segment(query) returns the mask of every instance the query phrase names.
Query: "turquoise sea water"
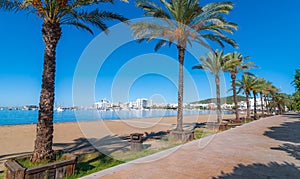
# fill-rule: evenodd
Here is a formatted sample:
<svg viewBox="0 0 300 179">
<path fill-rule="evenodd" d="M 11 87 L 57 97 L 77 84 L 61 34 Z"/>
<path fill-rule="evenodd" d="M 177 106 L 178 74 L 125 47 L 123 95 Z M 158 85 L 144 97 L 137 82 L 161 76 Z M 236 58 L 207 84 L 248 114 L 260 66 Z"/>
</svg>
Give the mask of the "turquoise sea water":
<svg viewBox="0 0 300 179">
<path fill-rule="evenodd" d="M 79 121 L 102 120 L 114 120 L 118 119 L 139 118 L 159 117 L 166 116 L 177 116 L 177 110 L 132 110 L 108 111 L 86 110 L 78 110 L 76 111 L 66 110 L 61 112 L 54 111 L 54 122 L 74 122 Z M 29 124 L 37 124 L 38 112 L 37 110 L 9 110 L 5 109 L 0 111 L 0 126 L 6 125 Z M 215 113 L 215 111 L 193 110 L 184 110 L 184 115 L 189 116 L 187 115 L 208 114 Z M 228 111 L 224 111 L 225 114 L 232 114 Z"/>
</svg>

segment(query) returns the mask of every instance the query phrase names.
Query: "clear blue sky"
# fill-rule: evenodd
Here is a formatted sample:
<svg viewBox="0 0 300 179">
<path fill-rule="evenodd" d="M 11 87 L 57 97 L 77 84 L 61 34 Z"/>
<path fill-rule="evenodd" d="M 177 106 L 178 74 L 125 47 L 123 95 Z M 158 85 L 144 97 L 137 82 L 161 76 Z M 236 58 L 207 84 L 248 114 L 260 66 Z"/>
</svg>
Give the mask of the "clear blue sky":
<svg viewBox="0 0 300 179">
<path fill-rule="evenodd" d="M 263 77 L 272 82 L 283 91 L 290 94 L 294 92 L 294 88 L 290 85 L 296 68 L 300 68 L 299 62 L 300 58 L 299 47 L 300 36 L 298 35 L 300 31 L 300 1 L 296 0 L 281 1 L 277 0 L 234 0 L 235 7 L 232 13 L 225 18 L 238 24 L 240 28 L 233 37 L 241 47 L 237 50 L 245 55 L 251 56 L 251 60 L 261 68 L 250 71 L 259 77 Z M 0 71 L 0 106 L 38 104 L 41 82 L 44 45 L 41 36 L 41 27 L 42 21 L 37 17 L 24 13 L 0 12 L 0 31 L 1 41 L 0 56 L 1 60 Z M 96 31 L 95 36 L 81 30 L 67 26 L 63 26 L 63 34 L 57 49 L 56 105 L 72 106 L 72 85 L 75 68 L 83 50 L 100 31 Z M 96 99 L 106 98 L 111 99 L 111 85 L 117 71 L 126 61 L 144 53 L 153 53 L 154 43 L 140 44 L 130 43 L 114 52 L 105 63 L 97 78 L 96 89 Z M 136 81 L 126 93 L 129 93 L 129 100 L 134 100 L 141 97 L 149 98 L 154 95 L 161 95 L 167 102 L 176 102 L 177 93 L 174 84 L 164 77 L 156 74 L 147 74 Z M 100 8 L 117 12 L 129 18 L 140 18 L 143 12 L 135 7 L 134 2 L 130 0 L 129 4 L 118 2 L 114 5 L 105 5 Z M 191 76 L 196 80 L 200 98 L 204 99 L 212 96 L 206 74 L 201 71 L 190 71 Z M 165 47 L 158 53 L 167 55 L 176 59 L 177 53 L 176 48 Z M 195 59 L 187 59 L 185 65 L 188 70 L 196 63 Z M 194 98 L 187 91 L 186 101 L 190 101 Z M 225 75 L 228 89 L 230 80 L 229 75 Z M 202 5 L 214 1 L 206 0 L 200 0 Z M 229 47 L 224 50 L 228 52 L 235 50 Z M 108 22 L 111 26 L 117 22 Z"/>
</svg>

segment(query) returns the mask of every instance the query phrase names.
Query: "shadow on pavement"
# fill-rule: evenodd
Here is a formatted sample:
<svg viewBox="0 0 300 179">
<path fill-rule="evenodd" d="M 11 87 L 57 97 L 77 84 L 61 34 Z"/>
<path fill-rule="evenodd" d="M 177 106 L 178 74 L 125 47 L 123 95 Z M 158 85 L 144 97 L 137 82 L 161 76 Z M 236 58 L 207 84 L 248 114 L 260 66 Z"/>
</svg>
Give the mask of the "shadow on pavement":
<svg viewBox="0 0 300 179">
<path fill-rule="evenodd" d="M 273 127 L 269 127 L 270 131 L 266 131 L 264 134 L 264 135 L 274 139 L 277 140 L 287 142 L 300 143 L 300 119 L 299 121 L 291 122 L 287 122 L 279 126 Z"/>
<path fill-rule="evenodd" d="M 272 163 L 265 164 L 257 163 L 249 165 L 246 165 L 240 164 L 237 166 L 235 166 L 232 173 L 224 173 L 223 171 L 221 175 L 217 177 L 213 177 L 213 179 L 241 179 L 239 178 L 248 179 L 260 179 L 279 178 L 292 179 L 299 178 L 300 174 L 300 170 L 297 166 L 293 164 L 287 163 L 280 164 L 275 162 L 270 162 Z"/>
<path fill-rule="evenodd" d="M 281 145 L 278 147 L 273 147 L 270 149 L 284 151 L 288 153 L 291 156 L 298 160 L 300 160 L 300 145 L 295 145 L 287 143 L 282 145 Z"/>
<path fill-rule="evenodd" d="M 278 150 L 287 152 L 288 154 L 298 160 L 300 160 L 300 119 L 298 114 L 286 114 L 283 116 L 291 118 L 299 118 L 299 121 L 289 122 L 283 123 L 282 125 L 268 128 L 271 130 L 265 132 L 264 135 L 269 137 L 273 139 L 285 142 L 289 142 L 281 145 L 277 147 L 271 147 L 272 150 Z"/>
<path fill-rule="evenodd" d="M 300 120 L 300 113 L 285 113 L 287 114 L 283 114 L 283 116 L 291 118 L 299 118 Z"/>
</svg>

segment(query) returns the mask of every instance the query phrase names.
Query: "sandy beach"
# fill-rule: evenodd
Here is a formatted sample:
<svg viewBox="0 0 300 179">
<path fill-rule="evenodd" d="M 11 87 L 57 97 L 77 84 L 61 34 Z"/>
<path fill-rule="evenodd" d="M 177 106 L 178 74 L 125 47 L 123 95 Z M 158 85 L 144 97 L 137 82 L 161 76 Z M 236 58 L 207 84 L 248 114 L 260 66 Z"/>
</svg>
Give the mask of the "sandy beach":
<svg viewBox="0 0 300 179">
<path fill-rule="evenodd" d="M 55 123 L 54 126 L 54 142 L 53 146 L 54 150 L 63 150 L 70 153 L 80 153 L 93 151 L 97 150 L 107 155 L 112 155 L 116 152 L 125 151 L 130 145 L 124 138 L 128 137 L 131 133 L 154 133 L 174 129 L 176 125 L 176 117 L 147 118 L 116 120 L 93 121 L 81 122 Z M 34 123 L 29 125 L 22 125 L 0 126 L 0 171 L 3 170 L 3 163 L 8 159 L 17 156 L 29 154 L 33 151 L 35 136 L 36 125 Z M 184 129 L 192 128 L 195 123 L 200 123 L 204 122 L 215 121 L 216 115 L 210 115 L 184 116 Z M 235 115 L 224 115 L 222 119 L 233 119 Z"/>
<path fill-rule="evenodd" d="M 68 146 L 70 148 L 74 145 L 78 145 L 79 140 L 90 139 L 99 139 L 110 136 L 127 136 L 134 132 L 145 133 L 164 131 L 169 130 L 174 128 L 176 123 L 176 117 L 163 117 L 161 118 L 149 118 L 137 119 L 115 120 L 81 122 L 59 123 L 54 123 L 54 149 L 63 149 Z M 35 138 L 35 130 L 36 124 L 30 125 L 22 125 L 4 126 L 0 126 L 0 160 L 16 155 L 33 151 L 33 146 Z M 200 122 L 213 121 L 215 117 L 214 115 L 200 115 L 196 116 L 185 116 L 184 121 L 185 127 L 189 127 L 195 123 Z M 224 118 L 233 118 L 233 115 L 225 115 Z M 83 150 L 84 146 L 80 149 Z"/>
</svg>

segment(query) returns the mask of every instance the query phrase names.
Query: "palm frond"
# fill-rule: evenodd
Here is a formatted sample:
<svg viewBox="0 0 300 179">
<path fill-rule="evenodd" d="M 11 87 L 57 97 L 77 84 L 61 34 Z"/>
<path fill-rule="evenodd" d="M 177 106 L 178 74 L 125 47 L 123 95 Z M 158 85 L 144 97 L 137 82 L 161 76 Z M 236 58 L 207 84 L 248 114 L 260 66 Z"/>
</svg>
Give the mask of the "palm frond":
<svg viewBox="0 0 300 179">
<path fill-rule="evenodd" d="M 131 29 L 133 30 L 133 34 L 135 38 L 142 39 L 147 39 L 147 41 L 149 41 L 155 38 L 162 37 L 165 39 L 169 39 L 169 41 L 173 41 L 168 37 L 170 33 L 166 33 L 172 31 L 172 30 L 167 27 L 163 26 L 162 25 L 148 22 L 139 22 L 131 25 Z"/>
<path fill-rule="evenodd" d="M 207 53 L 206 57 L 201 56 L 200 58 L 201 64 L 199 64 L 193 67 L 193 69 L 200 69 L 205 70 L 209 72 L 215 76 L 216 77 L 218 77 L 220 72 L 221 72 L 222 68 L 221 63 L 220 63 L 223 57 L 223 51 L 216 50 L 213 52 Z"/>
<path fill-rule="evenodd" d="M 108 33 L 108 26 L 103 22 L 106 20 L 110 20 L 114 19 L 119 20 L 123 22 L 127 20 L 127 18 L 115 13 L 107 11 L 100 11 L 97 9 L 90 12 L 86 11 L 76 12 L 78 11 L 71 11 L 66 15 L 64 17 L 61 21 L 62 24 L 72 24 L 76 26 L 76 25 L 81 24 L 80 27 L 87 30 L 86 25 L 84 25 L 85 27 L 81 26 L 84 24 L 82 23 L 88 23 L 95 26 L 99 28 L 106 33 Z M 76 22 L 78 23 L 73 23 Z"/>
<path fill-rule="evenodd" d="M 208 43 L 201 37 L 195 37 L 197 38 L 193 39 L 194 41 L 202 45 L 206 48 L 210 50 L 210 51 L 214 51 Z"/>
<path fill-rule="evenodd" d="M 203 65 L 199 64 L 196 65 L 191 68 L 194 69 L 202 69 L 203 70 L 204 69 Z"/>
<path fill-rule="evenodd" d="M 108 3 L 113 3 L 113 0 L 74 0 L 72 4 L 71 3 L 71 8 L 74 9 L 80 7 L 93 5 L 94 4 L 105 3 L 110 2 Z"/>
<path fill-rule="evenodd" d="M 10 11 L 17 11 L 22 10 L 21 4 L 22 3 L 18 1 L 4 0 L 0 0 L 0 9 Z"/>
<path fill-rule="evenodd" d="M 200 6 L 198 0 L 160 0 L 161 5 L 156 2 L 145 0 L 137 0 L 136 5 L 144 10 L 144 15 L 147 16 L 158 17 L 163 18 L 163 21 L 168 22 L 164 26 L 159 23 L 155 25 L 151 24 L 148 22 L 143 23 L 139 22 L 131 26 L 131 27 L 134 32 L 134 36 L 138 38 L 144 38 L 148 41 L 157 37 L 161 37 L 165 40 L 169 41 L 170 43 L 175 42 L 178 44 L 183 44 L 184 48 L 187 44 L 192 45 L 192 42 L 197 42 L 209 49 L 212 47 L 202 39 L 208 39 L 218 44 L 223 48 L 225 47 L 224 42 L 236 48 L 238 47 L 238 44 L 232 39 L 226 36 L 225 33 L 229 33 L 231 34 L 238 28 L 237 24 L 227 21 L 222 15 L 227 14 L 233 9 L 233 3 L 229 2 L 211 3 L 203 7 Z M 157 47 L 162 47 L 159 43 Z"/>
<path fill-rule="evenodd" d="M 166 45 L 167 41 L 165 40 L 161 40 L 156 44 L 155 49 L 155 51 L 158 51 L 162 46 Z"/>
<path fill-rule="evenodd" d="M 243 73 L 249 76 L 253 76 L 251 77 L 256 78 L 256 75 L 250 72 L 245 72 Z"/>
<path fill-rule="evenodd" d="M 145 11 L 144 15 L 147 16 L 151 16 L 155 17 L 164 18 L 170 19 L 170 18 L 169 14 L 164 11 L 159 5 L 152 1 L 144 0 L 137 0 L 136 2 L 136 6 L 141 8 Z"/>
<path fill-rule="evenodd" d="M 212 34 L 203 34 L 205 35 L 201 35 L 202 37 L 210 40 L 215 42 L 221 46 L 223 49 L 225 46 L 223 43 L 216 35 Z"/>
<path fill-rule="evenodd" d="M 64 24 L 71 25 L 72 25 L 78 28 L 80 28 L 84 30 L 86 30 L 92 34 L 93 35 L 94 34 L 92 30 L 87 26 L 77 21 L 70 21 Z"/>
<path fill-rule="evenodd" d="M 212 3 L 208 4 L 202 8 L 202 13 L 200 14 L 196 17 L 197 21 L 202 22 L 207 21 L 212 18 L 218 16 L 220 14 L 228 14 L 233 8 L 233 3 L 231 2 L 219 2 L 217 3 Z"/>
<path fill-rule="evenodd" d="M 238 43 L 234 40 L 230 38 L 229 38 L 224 35 L 215 34 L 214 36 L 221 41 L 223 41 L 232 46 L 235 48 L 238 48 L 239 47 Z"/>
</svg>

